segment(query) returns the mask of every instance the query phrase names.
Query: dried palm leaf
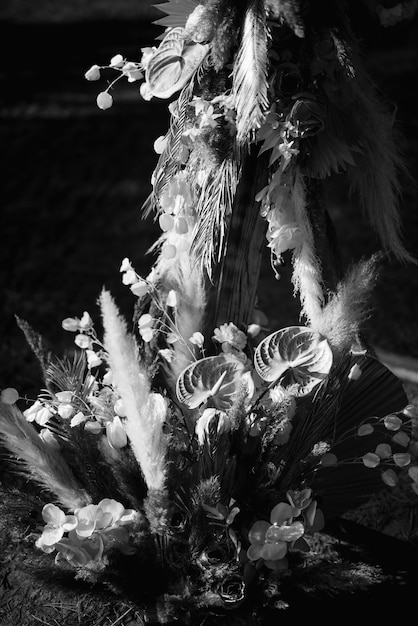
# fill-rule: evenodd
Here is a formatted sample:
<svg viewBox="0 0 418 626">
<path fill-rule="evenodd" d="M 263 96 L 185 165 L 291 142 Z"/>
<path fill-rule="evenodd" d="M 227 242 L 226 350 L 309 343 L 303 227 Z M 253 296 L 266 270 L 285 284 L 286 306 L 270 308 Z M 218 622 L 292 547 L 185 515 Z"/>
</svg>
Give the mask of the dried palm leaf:
<svg viewBox="0 0 418 626">
<path fill-rule="evenodd" d="M 240 42 L 233 68 L 233 85 L 232 90 L 236 112 L 237 143 L 242 145 L 248 141 L 256 129 L 260 127 L 268 107 L 268 84 L 267 80 L 268 58 L 268 46 L 269 32 L 267 27 L 264 0 L 251 0 L 248 4 L 243 23 Z"/>
<path fill-rule="evenodd" d="M 181 146 L 181 138 L 185 128 L 185 122 L 187 118 L 187 107 L 192 98 L 194 83 L 194 76 L 181 92 L 173 108 L 168 132 L 166 136 L 166 146 L 159 158 L 153 176 L 153 190 L 142 207 L 143 217 L 147 218 L 153 210 L 158 209 L 159 198 L 169 180 L 179 171 L 181 164 L 179 153 Z"/>
<path fill-rule="evenodd" d="M 222 256 L 227 226 L 226 219 L 231 213 L 236 190 L 239 178 L 239 163 L 236 157 L 226 157 L 213 176 L 209 177 L 205 186 L 201 191 L 196 209 L 198 217 L 193 236 L 191 248 L 191 254 L 202 270 L 207 272 L 210 280 L 212 276 L 212 265 L 219 262 Z"/>
<path fill-rule="evenodd" d="M 165 3 L 152 5 L 156 8 L 167 15 L 154 21 L 153 23 L 167 28 L 171 28 L 184 27 L 189 16 L 199 3 L 199 0 L 169 0 Z M 164 38 L 164 34 L 156 38 L 160 39 Z"/>
</svg>

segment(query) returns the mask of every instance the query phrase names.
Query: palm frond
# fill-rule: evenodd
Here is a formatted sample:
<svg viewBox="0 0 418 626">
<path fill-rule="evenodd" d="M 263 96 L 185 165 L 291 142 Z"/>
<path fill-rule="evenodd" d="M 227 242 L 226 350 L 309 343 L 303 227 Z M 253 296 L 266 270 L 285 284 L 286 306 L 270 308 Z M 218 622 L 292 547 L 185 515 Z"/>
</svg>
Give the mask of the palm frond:
<svg viewBox="0 0 418 626">
<path fill-rule="evenodd" d="M 222 255 L 227 225 L 227 216 L 231 214 L 235 193 L 239 178 L 239 164 L 236 158 L 227 157 L 216 171 L 215 175 L 207 179 L 207 183 L 201 192 L 196 209 L 198 217 L 193 236 L 191 248 L 191 255 L 200 265 L 202 271 L 206 271 L 211 280 L 213 263 L 219 263 Z"/>
<path fill-rule="evenodd" d="M 267 27 L 264 0 L 251 0 L 247 8 L 244 19 L 239 47 L 234 63 L 233 72 L 233 85 L 232 89 L 236 112 L 237 142 L 242 145 L 247 142 L 256 129 L 260 127 L 268 107 L 268 85 L 267 80 L 268 58 L 267 52 L 268 48 L 269 31 Z"/>
<path fill-rule="evenodd" d="M 179 153 L 181 146 L 181 136 L 185 129 L 185 124 L 187 117 L 187 108 L 191 100 L 194 86 L 194 81 L 197 74 L 196 72 L 189 82 L 181 91 L 173 109 L 170 121 L 170 125 L 167 135 L 167 143 L 157 162 L 154 172 L 153 190 L 144 203 L 142 209 L 144 219 L 148 217 L 152 211 L 158 209 L 159 197 L 172 176 L 178 172 L 181 165 L 179 157 Z"/>
<path fill-rule="evenodd" d="M 157 19 L 153 23 L 167 28 L 184 27 L 188 17 L 200 2 L 197 0 L 169 0 L 166 2 L 153 5 L 158 10 L 166 14 L 165 16 Z M 162 39 L 164 35 L 160 35 L 156 39 Z"/>
</svg>

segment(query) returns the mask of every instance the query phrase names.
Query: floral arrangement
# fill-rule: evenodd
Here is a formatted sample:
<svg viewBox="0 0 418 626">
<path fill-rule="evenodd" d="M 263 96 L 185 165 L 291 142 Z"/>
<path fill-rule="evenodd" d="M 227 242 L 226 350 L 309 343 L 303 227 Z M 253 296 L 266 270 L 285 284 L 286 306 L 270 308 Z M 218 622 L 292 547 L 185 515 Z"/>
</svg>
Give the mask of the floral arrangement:
<svg viewBox="0 0 418 626">
<path fill-rule="evenodd" d="M 303 565 L 304 556 L 315 550 L 315 538 L 329 520 L 360 505 L 381 488 L 394 486 L 404 476 L 418 495 L 417 407 L 409 404 L 400 381 L 375 358 L 361 337 L 379 261 L 376 256 L 338 276 L 328 256 L 332 243 L 320 185 L 334 172 L 348 177 L 366 207 L 386 249 L 405 261 L 410 259 L 400 240 L 396 204 L 396 153 L 389 122 L 353 53 L 347 17 L 338 2 L 329 4 L 326 19 L 308 3 L 279 1 L 173 0 L 159 6 L 166 15 L 158 21 L 166 28 L 158 46 L 143 48 L 141 61 L 130 61 L 117 54 L 106 67 L 91 66 L 85 79 L 99 81 L 104 71 L 117 72 L 117 77 L 96 99 L 103 111 L 113 104 L 111 92 L 117 80 L 139 81 L 141 97 L 170 99 L 170 130 L 154 142 L 158 158 L 144 215 L 154 215 L 162 231 L 152 250 L 157 259 L 148 277 L 139 276 L 128 257 L 120 265 L 121 280 L 132 293 L 134 315 L 131 329 L 106 289 L 99 296 L 102 332 L 97 332 L 90 313 L 63 320 L 62 328 L 75 335 L 73 354 L 60 359 L 46 349 L 42 338 L 24 321 L 18 320 L 40 362 L 46 387 L 31 405 L 21 410 L 19 393 L 7 388 L 1 393 L 0 439 L 18 468 L 40 487 L 44 525 L 36 540 L 36 548 L 71 566 L 79 577 L 105 584 L 164 622 L 226 611 L 277 599 L 271 588 Z M 257 304 L 258 256 L 250 253 L 265 238 L 276 278 L 284 262 L 293 264 L 292 283 L 301 303 L 301 318 L 285 328 L 273 330 Z"/>
</svg>

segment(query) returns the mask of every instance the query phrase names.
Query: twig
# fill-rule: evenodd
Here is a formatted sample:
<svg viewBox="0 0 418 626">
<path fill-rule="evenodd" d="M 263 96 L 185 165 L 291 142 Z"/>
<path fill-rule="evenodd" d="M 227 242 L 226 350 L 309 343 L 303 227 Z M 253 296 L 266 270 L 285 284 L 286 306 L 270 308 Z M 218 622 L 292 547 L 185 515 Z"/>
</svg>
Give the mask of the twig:
<svg viewBox="0 0 418 626">
<path fill-rule="evenodd" d="M 128 613 L 132 611 L 132 607 L 131 607 L 127 609 L 128 610 L 124 613 L 111 624 L 110 625 L 110 626 L 114 626 L 124 618 Z"/>
</svg>

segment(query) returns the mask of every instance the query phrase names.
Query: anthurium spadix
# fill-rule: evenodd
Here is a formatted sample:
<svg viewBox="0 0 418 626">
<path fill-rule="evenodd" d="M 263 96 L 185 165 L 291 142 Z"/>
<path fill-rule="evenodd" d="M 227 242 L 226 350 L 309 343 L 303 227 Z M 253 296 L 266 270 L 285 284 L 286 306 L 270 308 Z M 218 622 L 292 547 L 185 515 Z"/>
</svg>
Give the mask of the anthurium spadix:
<svg viewBox="0 0 418 626">
<path fill-rule="evenodd" d="M 298 385 L 300 393 L 308 393 L 322 380 L 329 374 L 333 361 L 333 357 L 331 349 L 325 337 L 319 333 L 308 328 L 299 326 L 290 326 L 273 333 L 266 337 L 256 348 L 254 356 L 255 369 L 261 378 L 268 382 L 280 381 L 285 387 L 294 384 Z"/>
<path fill-rule="evenodd" d="M 207 402 L 210 406 L 220 410 L 225 410 L 231 407 L 236 397 L 245 385 L 249 399 L 254 394 L 254 385 L 251 373 L 243 363 L 225 354 L 201 359 L 193 363 L 183 370 L 177 380 L 176 393 L 179 400 L 190 409 L 195 409 Z"/>
</svg>

